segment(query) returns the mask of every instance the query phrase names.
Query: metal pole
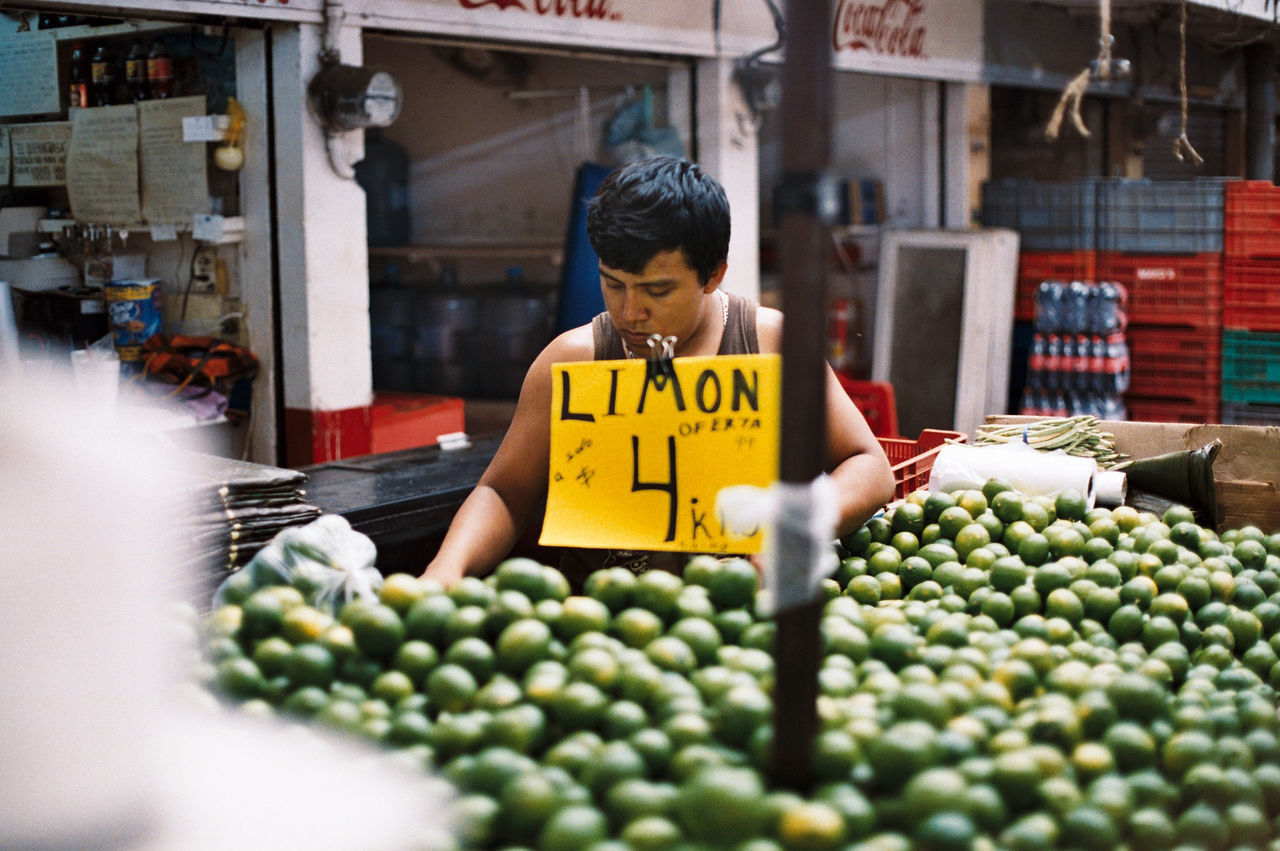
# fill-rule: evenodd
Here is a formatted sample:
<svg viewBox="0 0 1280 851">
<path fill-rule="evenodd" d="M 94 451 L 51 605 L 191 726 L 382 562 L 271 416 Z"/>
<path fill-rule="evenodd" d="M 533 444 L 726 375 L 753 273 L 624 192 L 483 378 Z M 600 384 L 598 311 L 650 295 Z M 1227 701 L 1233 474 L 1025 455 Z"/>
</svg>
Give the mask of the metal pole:
<svg viewBox="0 0 1280 851">
<path fill-rule="evenodd" d="M 829 0 L 788 0 L 786 7 L 787 39 L 780 106 L 782 183 L 779 187 L 779 244 L 784 320 L 782 343 L 782 405 L 780 477 L 784 483 L 807 484 L 823 472 L 825 443 L 825 364 L 826 262 L 829 227 L 835 214 L 836 184 L 826 172 L 830 153 L 831 28 L 833 23 Z M 812 745 L 817 729 L 817 675 L 820 656 L 819 619 L 822 602 L 818 598 L 780 613 L 777 620 L 773 766 L 776 781 L 795 789 L 806 789 L 811 782 Z M 809 556 L 809 538 L 801 531 L 779 528 L 778 547 L 782 562 L 777 566 L 781 583 L 808 571 L 811 566 L 795 561 Z"/>
</svg>

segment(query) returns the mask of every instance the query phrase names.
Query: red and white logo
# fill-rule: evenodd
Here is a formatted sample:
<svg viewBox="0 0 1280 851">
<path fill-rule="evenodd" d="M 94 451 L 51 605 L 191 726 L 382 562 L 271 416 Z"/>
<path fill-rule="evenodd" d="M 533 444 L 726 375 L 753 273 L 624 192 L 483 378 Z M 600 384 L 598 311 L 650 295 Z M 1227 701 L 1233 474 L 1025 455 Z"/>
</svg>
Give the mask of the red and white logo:
<svg viewBox="0 0 1280 851">
<path fill-rule="evenodd" d="M 622 17 L 621 13 L 613 8 L 613 0 L 458 0 L 460 6 L 465 9 L 477 9 L 488 6 L 495 6 L 500 12 L 512 9 L 541 16 L 562 17 L 581 19 L 619 21 Z"/>
<path fill-rule="evenodd" d="M 921 20 L 927 6 L 927 0 L 883 0 L 879 3 L 856 0 L 839 0 L 834 18 L 833 45 L 836 51 L 846 50 L 855 51 L 866 50 L 883 55 L 927 59 L 925 51 L 927 27 Z"/>
</svg>

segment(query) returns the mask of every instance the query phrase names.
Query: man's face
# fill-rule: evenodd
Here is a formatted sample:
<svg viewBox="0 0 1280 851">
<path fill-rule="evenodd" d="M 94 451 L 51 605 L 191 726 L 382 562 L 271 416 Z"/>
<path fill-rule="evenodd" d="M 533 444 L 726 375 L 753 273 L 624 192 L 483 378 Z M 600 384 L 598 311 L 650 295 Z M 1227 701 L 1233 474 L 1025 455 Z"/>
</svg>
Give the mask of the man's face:
<svg viewBox="0 0 1280 851">
<path fill-rule="evenodd" d="M 718 275 L 704 285 L 699 280 L 697 273 L 688 265 L 682 250 L 672 250 L 656 254 L 638 275 L 599 264 L 605 306 L 626 347 L 638 357 L 646 357 L 651 353 L 647 341 L 651 333 L 677 337 L 676 350 L 695 335 L 710 314 L 706 307 L 706 300 L 718 286 L 722 275 Z"/>
</svg>

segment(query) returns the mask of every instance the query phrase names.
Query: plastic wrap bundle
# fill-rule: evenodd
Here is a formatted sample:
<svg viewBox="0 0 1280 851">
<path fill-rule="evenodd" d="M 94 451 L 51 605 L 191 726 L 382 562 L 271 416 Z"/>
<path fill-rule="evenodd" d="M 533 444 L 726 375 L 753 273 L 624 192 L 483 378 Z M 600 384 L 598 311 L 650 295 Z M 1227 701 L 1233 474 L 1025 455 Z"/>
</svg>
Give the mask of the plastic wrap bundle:
<svg viewBox="0 0 1280 851">
<path fill-rule="evenodd" d="M 1084 496 L 1088 509 L 1100 504 L 1116 505 L 1124 501 L 1125 482 L 1122 474 L 1099 470 L 1094 459 L 1072 456 L 1060 451 L 1044 452 L 1018 442 L 1009 443 L 989 446 L 974 446 L 951 444 L 942 447 L 932 467 L 929 485 L 930 491 L 947 491 L 962 487 L 977 487 L 988 480 L 997 479 L 1007 482 L 1017 491 L 1030 495 L 1054 496 L 1070 487 Z"/>
</svg>

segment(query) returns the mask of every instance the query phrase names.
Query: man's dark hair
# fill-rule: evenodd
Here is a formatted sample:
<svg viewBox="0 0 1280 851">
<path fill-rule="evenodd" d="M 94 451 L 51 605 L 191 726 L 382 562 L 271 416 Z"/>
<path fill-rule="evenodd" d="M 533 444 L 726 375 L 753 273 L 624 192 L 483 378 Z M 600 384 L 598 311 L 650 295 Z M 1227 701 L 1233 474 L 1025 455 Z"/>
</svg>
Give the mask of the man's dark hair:
<svg viewBox="0 0 1280 851">
<path fill-rule="evenodd" d="M 605 178 L 588 205 L 586 225 L 589 242 L 602 264 L 637 275 L 659 252 L 680 249 L 703 283 L 709 280 L 729 254 L 730 218 L 728 201 L 721 184 L 690 161 L 672 157 L 659 157 L 622 166 Z"/>
</svg>

